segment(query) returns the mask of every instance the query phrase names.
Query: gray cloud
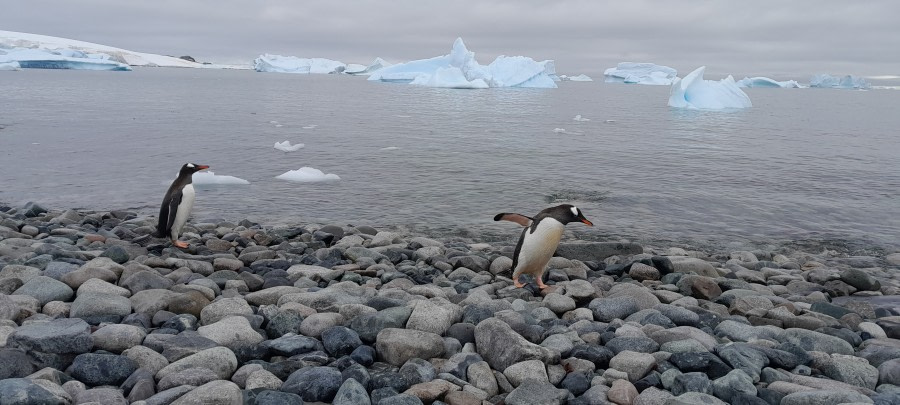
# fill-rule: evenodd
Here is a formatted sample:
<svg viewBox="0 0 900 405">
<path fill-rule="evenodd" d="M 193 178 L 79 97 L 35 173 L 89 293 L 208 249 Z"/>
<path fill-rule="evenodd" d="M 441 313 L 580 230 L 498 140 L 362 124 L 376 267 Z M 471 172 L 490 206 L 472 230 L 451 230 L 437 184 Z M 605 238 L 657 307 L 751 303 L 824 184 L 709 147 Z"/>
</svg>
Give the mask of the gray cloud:
<svg viewBox="0 0 900 405">
<path fill-rule="evenodd" d="M 523 55 L 539 59 L 556 59 L 558 72 L 597 74 L 621 61 L 647 61 L 676 67 L 681 73 L 706 64 L 710 76 L 718 74 L 787 76 L 805 80 L 810 74 L 900 75 L 900 29 L 895 17 L 900 15 L 900 2 L 885 0 L 854 2 L 835 0 L 688 1 L 638 0 L 607 2 L 584 0 L 539 1 L 535 0 L 460 1 L 448 2 L 413 0 L 314 1 L 170 0 L 143 2 L 112 0 L 38 0 L 6 2 L 2 29 L 72 38 L 139 51 L 176 55 L 191 55 L 206 61 L 247 63 L 261 53 L 328 58 L 364 64 L 379 56 L 395 62 L 447 54 L 454 39 L 461 36 L 483 64 L 500 54 Z"/>
</svg>

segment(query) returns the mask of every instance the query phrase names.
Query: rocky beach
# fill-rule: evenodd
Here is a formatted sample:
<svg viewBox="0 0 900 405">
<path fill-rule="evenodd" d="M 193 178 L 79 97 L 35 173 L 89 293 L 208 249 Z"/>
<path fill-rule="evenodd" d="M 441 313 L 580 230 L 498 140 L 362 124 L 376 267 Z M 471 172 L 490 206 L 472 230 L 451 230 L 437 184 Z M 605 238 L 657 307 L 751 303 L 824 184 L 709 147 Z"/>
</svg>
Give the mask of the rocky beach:
<svg viewBox="0 0 900 405">
<path fill-rule="evenodd" d="M 516 290 L 509 276 L 514 242 L 485 243 L 477 238 L 434 238 L 363 226 L 316 224 L 271 227 L 246 220 L 189 221 L 182 237 L 191 246 L 183 251 L 152 235 L 156 218 L 127 211 L 49 210 L 34 202 L 19 206 L 0 205 L 0 404 L 317 404 L 363 405 L 574 404 L 769 404 L 773 405 L 900 404 L 900 252 L 876 250 L 873 256 L 819 247 L 790 251 L 699 251 L 677 246 L 649 246 L 620 242 L 581 242 L 566 236 L 547 270 L 548 289 L 538 290 L 533 282 Z"/>
</svg>

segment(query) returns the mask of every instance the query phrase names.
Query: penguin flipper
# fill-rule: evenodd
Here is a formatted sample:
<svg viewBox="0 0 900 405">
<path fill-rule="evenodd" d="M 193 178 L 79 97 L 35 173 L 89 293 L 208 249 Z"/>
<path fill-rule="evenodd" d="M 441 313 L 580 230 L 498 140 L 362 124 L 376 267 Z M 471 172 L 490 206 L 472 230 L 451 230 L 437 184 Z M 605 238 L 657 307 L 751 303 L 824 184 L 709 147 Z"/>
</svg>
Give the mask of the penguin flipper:
<svg viewBox="0 0 900 405">
<path fill-rule="evenodd" d="M 499 221 L 504 220 L 513 222 L 518 224 L 524 227 L 531 225 L 533 218 L 521 214 L 515 213 L 501 213 L 494 216 L 494 221 Z"/>
<path fill-rule="evenodd" d="M 175 219 L 177 215 L 177 208 L 181 203 L 183 195 L 180 191 L 173 195 L 169 203 L 168 212 L 169 212 L 168 219 L 164 235 L 167 238 L 171 232 Z"/>
</svg>

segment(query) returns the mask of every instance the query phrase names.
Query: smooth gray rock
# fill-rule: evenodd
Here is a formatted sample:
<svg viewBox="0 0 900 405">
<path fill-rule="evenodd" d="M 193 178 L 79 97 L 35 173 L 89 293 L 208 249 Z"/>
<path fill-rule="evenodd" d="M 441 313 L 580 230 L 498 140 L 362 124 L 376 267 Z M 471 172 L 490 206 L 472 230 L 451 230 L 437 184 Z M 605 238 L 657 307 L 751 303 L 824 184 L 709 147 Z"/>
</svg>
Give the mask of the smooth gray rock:
<svg viewBox="0 0 900 405">
<path fill-rule="evenodd" d="M 340 372 L 336 368 L 328 367 L 307 367 L 293 372 L 287 379 L 281 387 L 281 391 L 297 394 L 305 401 L 331 402 L 335 397 L 342 383 L 342 377 Z"/>
<path fill-rule="evenodd" d="M 11 378 L 0 380 L 0 403 L 13 405 L 24 404 L 68 405 L 70 403 L 64 398 L 59 398 L 51 392 L 29 379 L 21 378 Z"/>
<path fill-rule="evenodd" d="M 870 404 L 874 402 L 868 397 L 855 391 L 837 390 L 815 390 L 811 391 L 805 391 L 792 393 L 783 397 L 780 404 L 783 405 L 836 405 L 846 403 L 865 403 Z"/>
<path fill-rule="evenodd" d="M 391 328 L 387 328 L 378 333 L 375 346 L 380 358 L 386 362 L 398 366 L 403 365 L 408 359 L 415 358 L 429 359 L 435 357 L 440 357 L 444 352 L 443 339 L 438 335 L 433 333 L 414 330 Z"/>
<path fill-rule="evenodd" d="M 74 360 L 70 368 L 72 376 L 78 380 L 92 386 L 109 385 L 120 385 L 138 368 L 137 363 L 127 357 L 113 354 L 89 353 L 85 353 L 77 356 Z"/>
<path fill-rule="evenodd" d="M 568 391 L 557 388 L 548 382 L 544 382 L 537 380 L 530 380 L 524 382 L 507 395 L 504 402 L 509 405 L 534 405 L 539 404 L 546 405 L 563 404 L 568 395 Z"/>
<path fill-rule="evenodd" d="M 27 295 L 38 299 L 40 305 L 42 306 L 51 301 L 68 301 L 74 296 L 74 291 L 67 284 L 52 278 L 44 276 L 38 276 L 31 279 L 19 288 L 13 292 L 13 295 Z"/>
<path fill-rule="evenodd" d="M 331 405 L 371 405 L 371 401 L 365 388 L 353 378 L 346 379 L 338 390 Z"/>
<path fill-rule="evenodd" d="M 93 346 L 93 341 L 90 334 L 90 326 L 81 319 L 65 318 L 45 322 L 33 323 L 21 326 L 7 339 L 7 346 L 13 348 L 20 348 L 24 350 L 58 354 L 77 354 L 89 352 Z"/>
<path fill-rule="evenodd" d="M 575 243 L 569 242 L 564 242 L 559 244 L 556 251 L 556 255 L 569 259 L 574 259 L 582 261 L 593 261 L 600 262 L 609 257 L 618 255 L 625 256 L 630 256 L 643 253 L 643 247 L 637 244 L 631 243 L 603 242 L 579 242 Z"/>
<path fill-rule="evenodd" d="M 216 380 L 198 387 L 183 395 L 173 402 L 172 405 L 216 404 L 219 405 L 241 405 L 243 401 L 241 390 L 237 385 L 230 381 Z"/>
<path fill-rule="evenodd" d="M 496 370 L 504 370 L 511 365 L 522 361 L 535 359 L 547 362 L 554 356 L 547 349 L 527 341 L 524 337 L 517 333 L 506 323 L 496 318 L 489 318 L 479 323 L 475 329 L 475 340 L 478 353 Z"/>
</svg>

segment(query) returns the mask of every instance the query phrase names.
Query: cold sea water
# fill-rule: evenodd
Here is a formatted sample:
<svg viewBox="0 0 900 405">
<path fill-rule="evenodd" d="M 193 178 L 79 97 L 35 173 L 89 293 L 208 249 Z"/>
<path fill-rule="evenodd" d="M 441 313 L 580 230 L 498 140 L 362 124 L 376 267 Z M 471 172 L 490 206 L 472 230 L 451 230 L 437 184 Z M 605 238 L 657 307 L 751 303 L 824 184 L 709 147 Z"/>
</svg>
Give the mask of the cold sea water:
<svg viewBox="0 0 900 405">
<path fill-rule="evenodd" d="M 251 71 L 138 68 L 131 72 L 29 70 L 0 73 L 0 203 L 16 205 L 34 200 L 49 208 L 128 209 L 154 215 L 170 180 L 185 161 L 210 165 L 215 174 L 248 179 L 249 185 L 198 186 L 194 221 L 220 218 L 235 222 L 245 218 L 269 225 L 310 223 L 361 224 L 486 241 L 514 238 L 519 232 L 514 224 L 492 222 L 493 214 L 509 210 L 531 215 L 552 204 L 576 203 L 596 226 L 570 225 L 568 239 L 627 240 L 662 245 L 746 247 L 791 244 L 816 249 L 840 245 L 862 250 L 900 247 L 900 90 L 746 89 L 754 105 L 746 110 L 705 112 L 668 108 L 669 86 L 614 85 L 601 82 L 561 82 L 558 89 L 455 90 L 370 82 L 363 77 L 261 73 Z M 297 183 L 275 179 L 276 175 L 305 166 L 341 176 L 337 182 Z M 294 153 L 278 152 L 272 144 L 286 140 L 307 145 Z"/>
</svg>

